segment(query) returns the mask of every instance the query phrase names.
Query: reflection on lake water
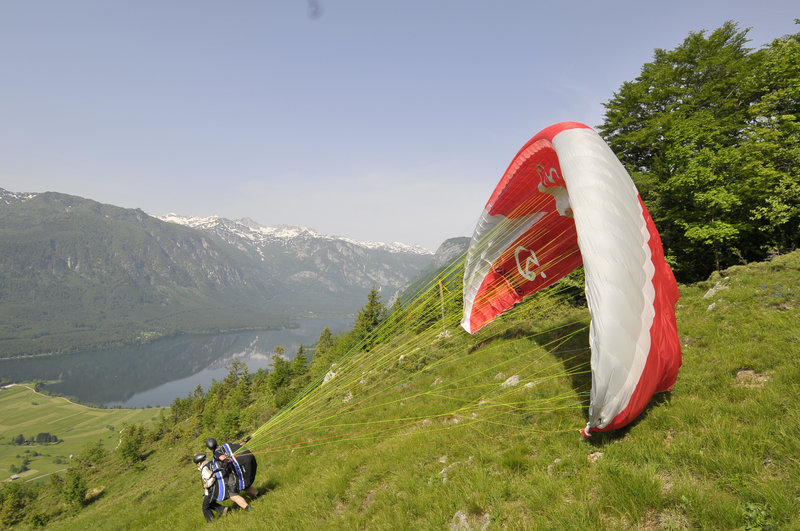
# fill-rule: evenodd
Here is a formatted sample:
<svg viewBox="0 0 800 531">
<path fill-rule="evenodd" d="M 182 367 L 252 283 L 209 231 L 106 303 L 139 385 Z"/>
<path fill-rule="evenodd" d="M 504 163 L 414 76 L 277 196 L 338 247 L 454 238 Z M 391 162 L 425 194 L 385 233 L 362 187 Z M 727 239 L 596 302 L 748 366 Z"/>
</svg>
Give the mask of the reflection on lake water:
<svg viewBox="0 0 800 531">
<path fill-rule="evenodd" d="M 315 319 L 307 318 L 298 320 L 299 327 L 291 329 L 243 332 L 208 336 L 182 336 L 160 340 L 150 344 L 50 357 L 0 361 L 0 374 L 15 381 L 29 381 L 37 379 L 58 381 L 44 387 L 50 392 L 75 397 L 85 403 L 127 407 L 168 406 L 177 398 L 187 397 L 199 384 L 207 391 L 213 379 L 220 380 L 227 374 L 229 365 L 236 360 L 246 363 L 250 372 L 271 367 L 273 350 L 279 345 L 285 348 L 284 356 L 293 359 L 301 343 L 306 346 L 315 344 L 324 328 L 329 327 L 333 333 L 352 327 L 353 319 Z"/>
</svg>

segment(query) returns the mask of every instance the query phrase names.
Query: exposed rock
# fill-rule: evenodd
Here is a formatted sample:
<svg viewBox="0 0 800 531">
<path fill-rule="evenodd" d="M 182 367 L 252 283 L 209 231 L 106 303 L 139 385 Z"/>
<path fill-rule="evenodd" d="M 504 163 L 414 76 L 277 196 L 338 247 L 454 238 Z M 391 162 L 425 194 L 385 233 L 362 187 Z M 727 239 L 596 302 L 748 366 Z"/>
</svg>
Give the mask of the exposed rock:
<svg viewBox="0 0 800 531">
<path fill-rule="evenodd" d="M 481 515 L 471 515 L 464 511 L 459 510 L 455 514 L 450 524 L 449 529 L 453 531 L 469 531 L 480 530 L 482 531 L 488 529 L 491 523 L 491 518 L 489 513 L 485 513 Z"/>
<path fill-rule="evenodd" d="M 517 386 L 518 385 L 520 381 L 520 377 L 518 375 L 514 375 L 510 377 L 501 385 L 502 388 L 513 387 Z"/>
<path fill-rule="evenodd" d="M 441 470 L 439 474 L 441 477 L 443 483 L 446 483 L 448 479 L 448 475 L 450 471 L 455 467 L 459 465 L 468 465 L 472 463 L 474 456 L 470 456 L 464 463 L 456 462 L 452 463 Z"/>
<path fill-rule="evenodd" d="M 598 460 L 604 456 L 603 452 L 596 451 L 589 454 L 588 454 L 587 458 L 589 462 L 594 463 L 598 461 Z"/>
<path fill-rule="evenodd" d="M 547 474 L 549 475 L 553 475 L 556 468 L 558 464 L 562 462 L 563 461 L 559 458 L 555 458 L 552 464 L 548 465 L 547 470 Z"/>
<path fill-rule="evenodd" d="M 720 291 L 725 290 L 723 289 L 728 289 L 728 286 L 724 284 L 722 280 L 721 280 L 712 288 L 705 293 L 703 297 L 705 299 L 710 299 Z"/>
</svg>

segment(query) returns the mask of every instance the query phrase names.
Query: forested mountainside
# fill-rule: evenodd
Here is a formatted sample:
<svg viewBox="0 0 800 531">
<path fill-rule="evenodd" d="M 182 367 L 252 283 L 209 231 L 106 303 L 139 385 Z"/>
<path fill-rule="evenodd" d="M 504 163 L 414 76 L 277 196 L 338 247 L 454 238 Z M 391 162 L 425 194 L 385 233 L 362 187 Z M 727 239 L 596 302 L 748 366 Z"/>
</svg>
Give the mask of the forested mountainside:
<svg viewBox="0 0 800 531">
<path fill-rule="evenodd" d="M 148 340 L 173 334 L 291 326 L 293 318 L 302 315 L 348 315 L 354 313 L 371 287 L 392 291 L 409 280 L 431 261 L 431 253 L 415 249 L 370 248 L 362 244 L 302 233 L 295 239 L 280 238 L 249 247 L 206 227 L 197 228 L 158 219 L 136 209 L 126 209 L 60 193 L 20 194 L 0 189 L 0 357 L 66 352 Z"/>
</svg>

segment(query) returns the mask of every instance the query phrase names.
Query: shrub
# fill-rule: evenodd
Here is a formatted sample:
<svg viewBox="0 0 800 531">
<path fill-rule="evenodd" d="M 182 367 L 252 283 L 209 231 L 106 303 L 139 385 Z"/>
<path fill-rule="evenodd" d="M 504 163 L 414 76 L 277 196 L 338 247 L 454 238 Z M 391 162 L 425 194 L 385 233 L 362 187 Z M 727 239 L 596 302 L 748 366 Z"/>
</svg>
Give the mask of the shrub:
<svg viewBox="0 0 800 531">
<path fill-rule="evenodd" d="M 86 496 L 87 488 L 84 480 L 80 473 L 77 469 L 72 468 L 68 470 L 62 488 L 62 496 L 64 501 L 69 505 L 73 507 L 79 507 L 83 505 Z"/>
<path fill-rule="evenodd" d="M 142 446 L 144 442 L 145 431 L 143 426 L 135 424 L 125 426 L 122 431 L 120 444 L 117 448 L 117 452 L 125 463 L 130 464 L 134 464 L 142 459 Z"/>
<path fill-rule="evenodd" d="M 28 521 L 29 525 L 33 528 L 41 528 L 46 527 L 49 521 L 49 517 L 47 514 L 39 512 L 34 512 L 29 516 Z"/>
<path fill-rule="evenodd" d="M 83 464 L 92 465 L 96 463 L 106 456 L 106 451 L 99 440 L 98 442 L 85 444 L 80 454 L 80 459 Z"/>
</svg>

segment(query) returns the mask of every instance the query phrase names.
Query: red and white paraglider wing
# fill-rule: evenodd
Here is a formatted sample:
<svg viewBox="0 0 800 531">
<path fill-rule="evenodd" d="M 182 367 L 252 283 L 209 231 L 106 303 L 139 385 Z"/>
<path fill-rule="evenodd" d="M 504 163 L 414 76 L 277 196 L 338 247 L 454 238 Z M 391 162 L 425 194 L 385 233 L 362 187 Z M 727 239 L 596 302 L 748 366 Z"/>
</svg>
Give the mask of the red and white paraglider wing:
<svg viewBox="0 0 800 531">
<path fill-rule="evenodd" d="M 665 262 L 659 235 L 629 175 L 602 138 L 584 124 L 564 123 L 546 128 L 522 149 L 515 159 L 487 205 L 472 240 L 466 263 L 464 293 L 465 305 L 462 326 L 472 333 L 526 296 L 560 279 L 584 261 L 587 301 L 592 319 L 590 329 L 592 384 L 589 417 L 586 432 L 622 428 L 642 412 L 655 392 L 667 390 L 674 384 L 681 361 L 674 311 L 679 292 L 671 271 Z M 498 209 L 497 205 L 516 181 L 525 192 L 514 190 L 515 206 Z M 538 144 L 539 150 L 529 149 Z"/>
<path fill-rule="evenodd" d="M 525 145 L 514 158 L 498 184 L 482 213 L 474 233 L 466 258 L 464 282 L 464 311 L 462 325 L 470 334 L 475 332 L 528 295 L 554 283 L 568 274 L 581 263 L 574 224 L 557 154 L 549 138 L 541 133 Z"/>
</svg>

